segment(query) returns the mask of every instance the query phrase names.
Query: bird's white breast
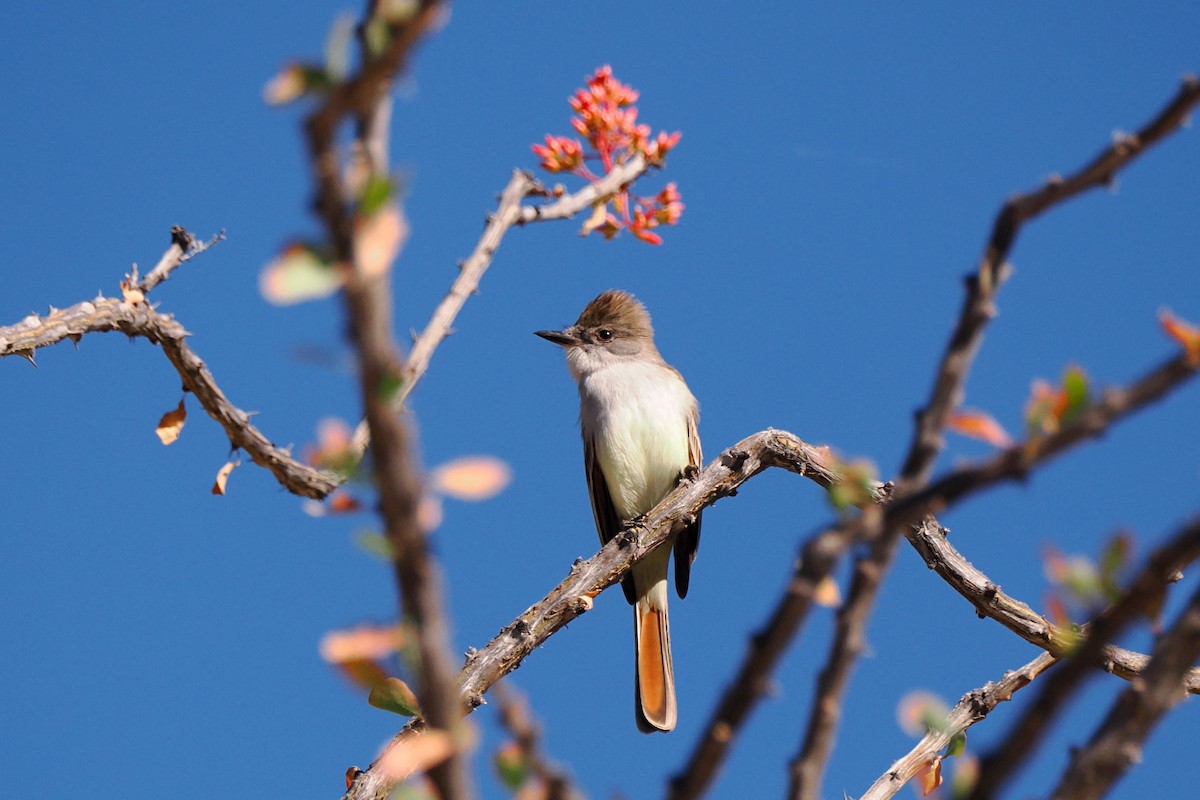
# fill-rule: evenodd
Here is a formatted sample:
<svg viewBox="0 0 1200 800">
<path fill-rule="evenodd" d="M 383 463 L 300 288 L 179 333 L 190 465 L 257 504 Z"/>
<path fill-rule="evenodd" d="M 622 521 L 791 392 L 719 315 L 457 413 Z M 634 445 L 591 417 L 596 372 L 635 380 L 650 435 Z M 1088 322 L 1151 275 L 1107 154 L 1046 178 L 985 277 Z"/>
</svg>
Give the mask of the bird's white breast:
<svg viewBox="0 0 1200 800">
<path fill-rule="evenodd" d="M 650 510 L 674 487 L 678 475 L 689 463 L 688 418 L 696 412 L 696 401 L 681 378 L 670 368 L 658 363 L 631 361 L 610 364 L 584 376 L 580 383 L 583 436 L 592 440 L 617 513 L 624 519 L 630 519 Z"/>
</svg>

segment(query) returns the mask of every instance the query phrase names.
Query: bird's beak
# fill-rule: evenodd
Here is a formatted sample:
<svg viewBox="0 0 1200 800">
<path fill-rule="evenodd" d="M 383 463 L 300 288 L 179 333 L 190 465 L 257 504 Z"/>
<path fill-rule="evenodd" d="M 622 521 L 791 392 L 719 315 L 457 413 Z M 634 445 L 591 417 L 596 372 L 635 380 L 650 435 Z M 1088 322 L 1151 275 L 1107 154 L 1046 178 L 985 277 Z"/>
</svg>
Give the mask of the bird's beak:
<svg viewBox="0 0 1200 800">
<path fill-rule="evenodd" d="M 569 328 L 560 331 L 552 330 L 545 330 L 535 331 L 535 335 L 554 343 L 564 347 L 569 347 L 579 345 L 582 341 L 571 331 L 573 330 Z"/>
</svg>

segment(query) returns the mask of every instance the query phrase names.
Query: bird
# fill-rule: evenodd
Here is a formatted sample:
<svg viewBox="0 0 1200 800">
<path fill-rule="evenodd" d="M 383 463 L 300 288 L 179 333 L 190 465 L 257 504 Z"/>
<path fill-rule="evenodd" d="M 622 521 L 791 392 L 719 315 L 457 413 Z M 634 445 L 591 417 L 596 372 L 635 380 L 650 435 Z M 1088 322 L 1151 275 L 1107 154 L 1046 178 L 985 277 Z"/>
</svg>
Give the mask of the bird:
<svg viewBox="0 0 1200 800">
<path fill-rule="evenodd" d="M 675 487 L 683 475 L 692 473 L 702 465 L 698 403 L 680 373 L 666 363 L 655 346 L 651 318 L 644 305 L 628 292 L 609 289 L 588 303 L 574 324 L 561 330 L 538 330 L 535 334 L 564 348 L 568 368 L 578 387 L 585 472 L 595 524 L 602 544 L 607 543 L 630 522 L 649 512 Z M 639 731 L 647 733 L 672 731 L 678 720 L 671 649 L 667 586 L 671 547 L 665 542 L 634 565 L 621 584 L 626 598 L 635 610 L 635 717 Z M 700 538 L 701 514 L 674 538 L 675 587 L 680 599 L 686 596 Z"/>
</svg>

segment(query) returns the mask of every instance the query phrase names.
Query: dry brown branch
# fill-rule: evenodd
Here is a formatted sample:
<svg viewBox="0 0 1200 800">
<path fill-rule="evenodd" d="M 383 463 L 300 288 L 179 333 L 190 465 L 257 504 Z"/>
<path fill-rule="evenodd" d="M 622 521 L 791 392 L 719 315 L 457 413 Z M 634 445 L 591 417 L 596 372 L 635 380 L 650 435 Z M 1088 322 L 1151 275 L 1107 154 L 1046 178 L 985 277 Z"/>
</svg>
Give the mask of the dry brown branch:
<svg viewBox="0 0 1200 800">
<path fill-rule="evenodd" d="M 187 261 L 202 253 L 217 243 L 226 239 L 223 230 L 205 242 L 198 242 L 193 235 L 181 226 L 174 226 L 171 230 L 172 244 L 152 269 L 141 281 L 133 281 L 143 293 L 147 293 L 161 283 L 167 280 L 175 269 Z M 136 277 L 136 264 L 133 271 Z"/>
<path fill-rule="evenodd" d="M 988 800 L 996 796 L 1014 770 L 1034 751 L 1054 719 L 1086 678 L 1094 674 L 1097 667 L 1105 668 L 1104 647 L 1118 636 L 1124 628 L 1149 609 L 1161 606 L 1163 595 L 1180 570 L 1200 557 L 1200 516 L 1197 516 L 1150 556 L 1145 565 L 1119 600 L 1087 626 L 1085 639 L 1070 655 L 1069 659 L 1042 683 L 1037 695 L 1025 708 L 999 745 L 982 759 L 979 775 L 968 800 Z"/>
<path fill-rule="evenodd" d="M 1003 450 L 993 458 L 978 464 L 954 470 L 919 492 L 894 500 L 887 512 L 886 525 L 906 525 L 916 522 L 927 513 L 935 513 L 970 494 L 1003 481 L 1024 479 L 1034 467 L 1087 440 L 1103 433 L 1114 423 L 1156 401 L 1195 376 L 1198 366 L 1191 363 L 1187 353 L 1180 353 L 1149 372 L 1125 388 L 1111 387 L 1103 391 L 1100 400 L 1087 408 L 1074 420 L 1055 433 L 1030 439 Z"/>
<path fill-rule="evenodd" d="M 497 210 L 489 216 L 484 231 L 469 257 L 460 264 L 458 274 L 446 295 L 435 309 L 425 328 L 415 340 L 401 372 L 402 385 L 393 400 L 393 408 L 399 411 L 427 369 L 435 350 L 451 332 L 453 323 L 469 297 L 477 291 L 480 282 L 510 228 L 535 222 L 568 219 L 633 182 L 649 169 L 642 155 L 638 155 L 624 163 L 617 165 L 599 181 L 542 206 L 521 205 L 527 196 L 545 192 L 529 173 L 515 169 L 499 200 Z M 356 452 L 362 454 L 369 445 L 369 434 L 364 420 L 355 429 L 353 444 Z"/>
<path fill-rule="evenodd" d="M 1197 368 L 1189 363 L 1187 355 L 1182 353 L 1146 375 L 1127 389 L 1108 389 L 1101 400 L 1060 432 L 1019 444 L 983 464 L 956 469 L 913 496 L 891 500 L 884 506 L 881 522 L 873 522 L 868 514 L 851 524 L 861 527 L 856 537 L 871 540 L 873 530 L 905 529 L 921 518 L 1001 481 L 1024 477 L 1036 466 L 1072 446 L 1103 432 L 1112 423 L 1156 400 L 1194 375 Z M 769 622 L 755 634 L 737 675 L 724 692 L 684 767 L 671 778 L 668 793 L 672 800 L 701 797 L 718 773 L 736 734 L 759 698 L 780 655 L 809 609 L 806 600 L 796 601 L 784 597 Z M 1008 625 L 1011 618 L 1021 621 L 1013 630 L 1034 644 L 1061 656 L 1064 641 L 1053 626 L 1025 606 L 998 593 L 998 588 L 957 554 L 944 538 L 926 545 L 916 532 L 909 537 L 928 564 L 983 611 Z M 1146 656 L 1112 647 L 1107 652 L 1114 662 L 1114 672 L 1124 677 L 1134 677 L 1144 665 Z M 845 525 L 822 534 L 837 542 L 847 535 Z M 764 658 L 756 642 L 771 641 L 770 657 Z M 778 612 L 796 602 L 796 619 Z M 837 708 L 823 715 L 831 720 Z M 951 560 L 933 559 L 931 552 Z M 1195 683 L 1200 689 L 1200 670 Z M 1018 606 L 1024 613 L 1011 613 Z M 797 568 L 806 568 L 802 558 Z M 986 599 L 975 601 L 976 594 Z"/>
<path fill-rule="evenodd" d="M 935 570 L 947 583 L 975 606 L 978 616 L 992 618 L 1027 641 L 1055 655 L 1068 655 L 1072 644 L 1078 638 L 1071 632 L 1063 632 L 1024 603 L 1003 592 L 999 586 L 966 560 L 948 541 L 945 529 L 940 527 L 935 520 L 930 519 L 912 529 L 909 540 L 931 569 Z M 1132 681 L 1143 673 L 1149 661 L 1148 656 L 1110 644 L 1104 648 L 1105 668 L 1123 679 Z M 1200 669 L 1192 671 L 1186 680 L 1189 692 L 1200 694 Z"/>
<path fill-rule="evenodd" d="M 1150 660 L 1141 678 L 1131 683 L 1116 700 L 1088 744 L 1074 753 L 1050 800 L 1089 800 L 1102 797 L 1132 764 L 1140 760 L 1142 745 L 1165 713 L 1186 697 L 1182 682 L 1200 654 L 1200 588 L 1196 589 L 1186 607 L 1171 628 L 1155 642 Z"/>
<path fill-rule="evenodd" d="M 495 684 L 491 689 L 501 723 L 517 744 L 529 765 L 532 776 L 546 789 L 542 800 L 584 800 L 585 796 L 574 786 L 568 773 L 548 758 L 542 746 L 542 732 L 534 717 L 526 699 L 508 685 L 505 680 Z"/>
<path fill-rule="evenodd" d="M 130 336 L 139 336 L 162 346 L 163 352 L 180 376 L 184 389 L 194 395 L 208 414 L 224 428 L 232 448 L 245 450 L 253 462 L 269 470 L 289 492 L 318 500 L 329 494 L 341 482 L 337 476 L 314 468 L 293 458 L 288 450 L 276 446 L 250 422 L 250 414 L 234 406 L 223 393 L 205 364 L 186 342 L 189 333 L 172 315 L 160 314 L 146 301 L 134 303 L 99 296 L 64 309 L 52 309 L 45 316 L 31 315 L 13 325 L 0 328 L 0 357 L 19 355 L 33 361 L 35 350 L 69 339 L 77 343 L 87 333 L 120 332 Z M 196 241 L 180 227 L 172 230 L 172 243 L 157 265 L 140 284 L 144 293 L 157 285 L 182 263 L 219 240 L 220 235 L 206 243 L 185 250 L 183 243 Z"/>
<path fill-rule="evenodd" d="M 357 123 L 357 150 L 367 155 L 375 170 L 387 163 L 387 129 L 382 123 L 390 107 L 387 96 L 396 73 L 403 69 L 414 46 L 441 12 L 439 1 L 422 1 L 407 20 L 389 23 L 389 41 L 382 54 L 372 59 L 365 53 L 359 73 L 333 88 L 306 120 L 307 141 L 315 188 L 314 209 L 322 221 L 345 279 L 344 298 L 351 339 L 358 356 L 360 387 L 365 419 L 375 445 L 372 469 L 384 530 L 394 554 L 393 562 L 403 613 L 413 621 L 419 653 L 419 696 L 424 717 L 432 728 L 456 733 L 462 716 L 454 679 L 455 671 L 450 653 L 447 613 L 441 591 L 440 576 L 417 515 L 422 489 L 416 466 L 415 445 L 404 419 L 391 410 L 388 388 L 400 373 L 399 349 L 393 338 L 389 274 L 369 276 L 357 269 L 350 193 L 343 183 L 337 139 L 338 128 L 348 119 Z M 473 794 L 463 755 L 453 747 L 446 759 L 428 768 L 428 774 L 442 800 L 464 800 Z M 368 17 L 377 9 L 369 3 Z"/>
<path fill-rule="evenodd" d="M 949 414 L 961 404 L 966 377 L 981 344 L 984 328 L 995 313 L 994 299 L 1007 274 L 1006 259 L 1024 222 L 1084 191 L 1107 184 L 1147 148 L 1182 125 L 1193 106 L 1200 101 L 1200 81 L 1188 77 L 1175 98 L 1133 137 L 1120 137 L 1090 163 L 1065 180 L 1055 178 L 1036 191 L 1010 199 L 994 220 L 992 233 L 975 274 L 967 278 L 964 305 L 937 370 L 929 401 L 917 416 L 913 439 L 896 483 L 896 497 L 904 497 L 926 484 L 943 446 L 942 432 Z M 848 596 L 838 615 L 836 629 L 827 659 L 818 677 L 815 694 L 801 747 L 789 766 L 790 780 L 789 797 L 795 800 L 819 800 L 822 777 L 835 742 L 843 700 L 853 667 L 864 646 L 866 629 L 880 587 L 894 560 L 904 527 L 888 527 L 875 537 L 869 552 L 857 559 Z"/>
<path fill-rule="evenodd" d="M 784 468 L 828 488 L 837 478 L 837 462 L 825 448 L 813 447 L 785 431 L 767 430 L 748 437 L 722 453 L 692 480 L 684 481 L 643 518 L 608 543 L 591 559 L 576 561 L 567 577 L 544 597 L 502 629 L 482 650 L 472 651 L 458 678 L 461 699 L 469 711 L 483 703 L 483 694 L 502 677 L 519 667 L 521 661 L 561 628 L 592 608 L 594 596 L 620 580 L 633 564 L 689 524 L 697 513 L 721 498 L 733 495 L 741 484 L 769 467 Z M 343 800 L 384 800 L 392 787 L 386 776 L 373 769 L 358 772 Z M 397 734 L 392 742 L 400 741 L 423 727 L 418 720 Z M 876 491 L 881 498 L 886 490 L 880 485 Z"/>
<path fill-rule="evenodd" d="M 941 754 L 953 738 L 984 718 L 1002 702 L 1010 700 L 1013 694 L 1030 683 L 1049 667 L 1056 663 L 1057 659 L 1049 653 L 1044 653 L 1015 671 L 1009 671 L 997 682 L 990 682 L 965 694 L 947 716 L 943 724 L 933 730 L 929 730 L 911 751 L 892 765 L 887 772 L 878 779 L 858 800 L 889 800 L 910 780 L 932 766 L 941 758 Z"/>
<path fill-rule="evenodd" d="M 1037 190 L 1010 198 L 997 216 L 976 273 L 967 278 L 967 297 L 939 367 L 931 400 L 918 416 L 916 433 L 901 474 L 926 476 L 942 447 L 941 435 L 948 415 L 961 403 L 965 378 L 981 340 L 983 329 L 995 314 L 994 297 L 1006 276 L 1006 259 L 1023 225 L 1052 207 L 1090 189 L 1110 184 L 1118 173 L 1149 148 L 1184 125 L 1193 109 L 1200 101 L 1200 77 L 1186 76 L 1177 93 L 1161 111 L 1135 134 L 1119 136 L 1090 163 L 1066 179 L 1052 178 Z"/>
</svg>

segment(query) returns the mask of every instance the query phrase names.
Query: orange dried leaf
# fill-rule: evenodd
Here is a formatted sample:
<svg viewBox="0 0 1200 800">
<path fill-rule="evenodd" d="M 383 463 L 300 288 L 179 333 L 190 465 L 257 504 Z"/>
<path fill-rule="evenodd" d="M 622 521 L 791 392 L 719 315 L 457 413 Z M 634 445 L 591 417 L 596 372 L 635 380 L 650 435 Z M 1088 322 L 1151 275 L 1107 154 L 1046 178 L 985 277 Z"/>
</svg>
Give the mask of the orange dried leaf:
<svg viewBox="0 0 1200 800">
<path fill-rule="evenodd" d="M 182 397 L 177 408 L 164 414 L 161 418 L 155 431 L 163 445 L 169 445 L 177 440 L 186 420 L 186 409 Z"/>
<path fill-rule="evenodd" d="M 390 677 L 384 667 L 377 662 L 369 659 L 350 659 L 336 664 L 336 666 L 351 683 L 363 689 L 369 690 Z"/>
<path fill-rule="evenodd" d="M 388 657 L 405 644 L 407 637 L 406 629 L 400 625 L 381 626 L 364 625 L 353 629 L 327 633 L 320 642 L 319 651 L 322 658 L 331 664 L 359 659 L 376 659 Z"/>
<path fill-rule="evenodd" d="M 942 784 L 941 765 L 941 758 L 937 757 L 917 775 L 920 782 L 921 788 L 922 796 L 927 796 Z"/>
<path fill-rule="evenodd" d="M 1183 346 L 1187 354 L 1189 364 L 1193 366 L 1200 366 L 1200 328 L 1180 318 L 1176 317 L 1166 308 L 1159 311 L 1159 320 L 1165 332 Z"/>
<path fill-rule="evenodd" d="M 329 499 L 328 506 L 331 513 L 350 513 L 361 509 L 361 504 L 355 497 L 344 491 L 338 491 Z"/>
<path fill-rule="evenodd" d="M 813 593 L 813 602 L 823 607 L 836 608 L 841 606 L 842 600 L 839 587 L 836 581 L 832 577 L 827 575 L 816 586 Z"/>
<path fill-rule="evenodd" d="M 468 501 L 480 501 L 494 496 L 504 489 L 511 481 L 511 469 L 503 460 L 489 456 L 472 456 L 457 459 L 443 464 L 434 470 L 431 476 L 431 485 L 436 491 L 456 499 Z"/>
<path fill-rule="evenodd" d="M 217 495 L 224 495 L 227 481 L 229 476 L 233 470 L 240 465 L 240 458 L 229 461 L 221 467 L 216 477 L 212 490 L 212 494 Z"/>
<path fill-rule="evenodd" d="M 407 238 L 409 230 L 408 222 L 398 205 L 390 203 L 366 218 L 360 217 L 356 220 L 354 236 L 355 255 L 360 272 L 367 277 L 375 277 L 384 273 L 389 269 L 401 250 Z"/>
<path fill-rule="evenodd" d="M 963 435 L 980 440 L 997 447 L 1006 448 L 1012 445 L 1012 439 L 1002 427 L 987 413 L 979 410 L 964 409 L 951 413 L 946 424 L 947 429 Z"/>
<path fill-rule="evenodd" d="M 453 738 L 447 731 L 438 729 L 428 729 L 418 734 L 412 734 L 395 741 L 386 748 L 373 767 L 390 781 L 402 781 L 416 773 L 423 772 L 447 759 L 457 749 Z"/>
</svg>

